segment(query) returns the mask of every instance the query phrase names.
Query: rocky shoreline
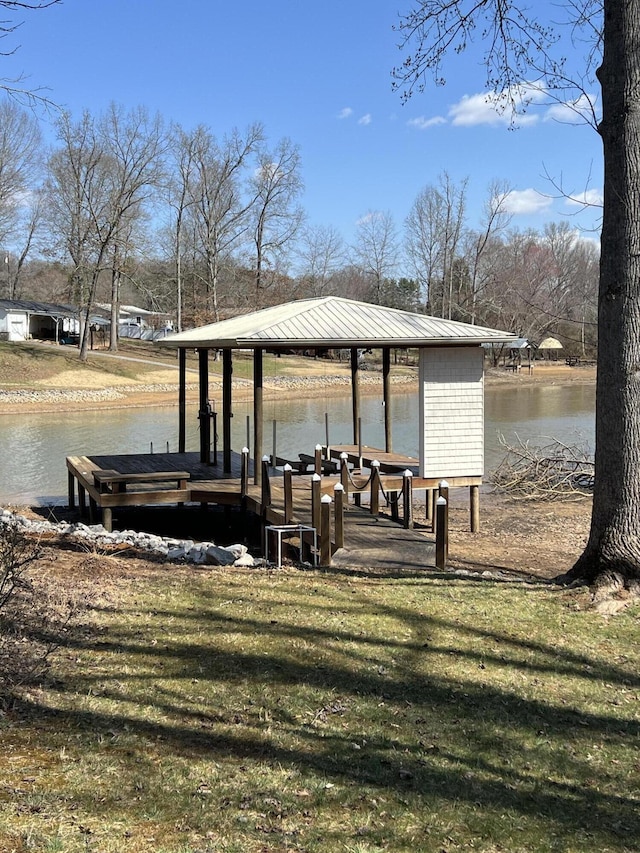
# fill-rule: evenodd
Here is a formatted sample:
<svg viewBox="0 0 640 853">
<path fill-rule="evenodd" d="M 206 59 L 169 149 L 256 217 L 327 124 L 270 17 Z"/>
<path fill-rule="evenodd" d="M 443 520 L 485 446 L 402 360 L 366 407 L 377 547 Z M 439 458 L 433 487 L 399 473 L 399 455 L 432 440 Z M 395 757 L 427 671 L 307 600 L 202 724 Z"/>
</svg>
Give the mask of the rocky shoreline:
<svg viewBox="0 0 640 853">
<path fill-rule="evenodd" d="M 95 389 L 0 389 L 0 404 L 40 404 L 68 402 L 83 403 L 122 401 L 133 395 L 148 394 L 175 394 L 177 402 L 178 383 L 165 383 L 116 386 Z M 320 376 L 278 376 L 265 379 L 264 384 L 265 391 L 286 392 L 296 392 L 300 390 L 321 390 L 329 388 L 349 388 L 351 380 L 349 375 Z M 403 374 L 392 377 L 392 384 L 408 386 L 416 383 L 417 377 L 409 374 Z M 378 386 L 382 380 L 378 374 L 362 374 L 359 381 L 362 386 Z M 233 380 L 233 390 L 249 390 L 253 383 L 248 380 Z M 215 391 L 222 388 L 222 381 L 210 381 L 210 388 Z M 196 383 L 187 383 L 187 390 L 196 392 L 198 387 Z"/>
<path fill-rule="evenodd" d="M 148 533 L 129 530 L 108 532 L 102 525 L 87 525 L 81 522 L 52 522 L 44 520 L 35 520 L 6 509 L 0 509 L 0 527 L 12 528 L 31 536 L 53 536 L 61 542 L 68 541 L 93 548 L 100 547 L 107 547 L 111 549 L 135 549 L 171 562 L 186 563 L 207 566 L 230 566 L 250 568 L 264 565 L 265 561 L 260 559 L 256 560 L 248 551 L 246 546 L 237 544 L 226 547 L 219 546 L 212 542 L 189 540 L 163 537 Z"/>
</svg>

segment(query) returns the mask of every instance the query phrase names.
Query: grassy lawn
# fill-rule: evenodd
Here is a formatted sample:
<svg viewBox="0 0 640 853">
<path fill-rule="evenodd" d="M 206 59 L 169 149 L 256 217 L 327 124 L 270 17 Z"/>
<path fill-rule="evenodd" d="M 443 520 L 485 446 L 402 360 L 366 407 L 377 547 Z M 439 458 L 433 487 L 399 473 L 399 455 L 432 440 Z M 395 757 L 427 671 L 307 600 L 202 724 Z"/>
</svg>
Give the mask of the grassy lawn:
<svg viewBox="0 0 640 853">
<path fill-rule="evenodd" d="M 71 633 L 56 655 L 47 685 L 27 693 L 17 710 L 0 719 L 0 850 L 13 851 L 200 853 L 278 851 L 369 853 L 373 851 L 636 851 L 640 830 L 639 696 L 640 638 L 637 606 L 610 620 L 580 609 L 578 594 L 548 586 L 431 576 L 401 578 L 286 569 L 278 572 L 150 567 L 143 574 L 126 568 L 126 560 L 104 557 L 85 569 L 101 592 L 80 634 Z"/>
<path fill-rule="evenodd" d="M 165 366 L 177 368 L 177 357 L 175 349 L 132 340 L 120 340 L 118 353 L 123 359 L 106 358 L 102 357 L 109 352 L 104 349 L 89 353 L 89 363 L 83 364 L 79 359 L 78 347 L 49 346 L 0 342 L 0 388 L 36 388 L 44 380 L 49 380 L 54 387 L 56 377 L 61 373 L 71 370 L 129 379 L 133 381 L 145 381 L 145 376 Z M 317 375 L 349 374 L 349 363 L 334 360 L 318 359 L 288 354 L 278 357 L 271 352 L 264 355 L 263 372 L 265 377 L 285 375 L 306 376 L 311 372 Z M 253 355 L 247 351 L 233 351 L 233 379 L 253 379 Z M 209 360 L 209 371 L 211 379 L 222 379 L 222 359 L 215 360 L 212 355 Z M 198 355 L 189 349 L 187 353 L 187 366 L 195 371 L 198 367 Z M 395 367 L 395 372 L 407 372 L 407 367 Z M 190 375 L 189 380 L 193 382 L 197 381 L 197 376 Z M 376 362 L 370 357 L 371 365 L 375 366 Z M 174 382 L 178 382 L 177 369 Z"/>
</svg>

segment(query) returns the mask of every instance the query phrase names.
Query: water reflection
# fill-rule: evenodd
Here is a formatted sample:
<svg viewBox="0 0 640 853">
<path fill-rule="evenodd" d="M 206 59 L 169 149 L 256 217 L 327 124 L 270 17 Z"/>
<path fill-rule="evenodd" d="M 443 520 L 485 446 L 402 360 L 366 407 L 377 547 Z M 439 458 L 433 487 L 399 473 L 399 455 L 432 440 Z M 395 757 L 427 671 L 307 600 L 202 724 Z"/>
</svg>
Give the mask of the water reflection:
<svg viewBox="0 0 640 853">
<path fill-rule="evenodd" d="M 88 412 L 7 415 L 0 417 L 0 456 L 2 463 L 0 482 L 0 505 L 31 503 L 59 503 L 66 500 L 65 456 L 92 453 L 148 453 L 151 446 L 158 452 L 177 449 L 177 407 L 145 409 L 141 408 Z M 539 386 L 487 389 L 485 401 L 485 459 L 487 471 L 494 467 L 503 455 L 498 438 L 501 433 L 510 444 L 519 438 L 542 444 L 553 436 L 568 443 L 593 444 L 594 422 L 594 387 L 585 385 L 570 386 Z M 325 412 L 328 416 L 330 444 L 352 443 L 351 402 L 349 396 L 285 400 L 265 403 L 264 451 L 271 454 L 273 442 L 272 420 L 277 420 L 276 439 L 278 455 L 288 456 L 324 443 L 326 435 Z M 418 402 L 416 394 L 396 394 L 393 398 L 393 446 L 396 451 L 418 456 Z M 384 411 L 379 397 L 365 395 L 361 400 L 364 442 L 374 446 L 384 446 Z M 247 419 L 251 405 L 242 403 L 236 406 L 232 423 L 232 445 L 237 450 L 247 443 Z M 196 408 L 192 405 L 187 412 L 187 450 L 198 450 Z"/>
</svg>

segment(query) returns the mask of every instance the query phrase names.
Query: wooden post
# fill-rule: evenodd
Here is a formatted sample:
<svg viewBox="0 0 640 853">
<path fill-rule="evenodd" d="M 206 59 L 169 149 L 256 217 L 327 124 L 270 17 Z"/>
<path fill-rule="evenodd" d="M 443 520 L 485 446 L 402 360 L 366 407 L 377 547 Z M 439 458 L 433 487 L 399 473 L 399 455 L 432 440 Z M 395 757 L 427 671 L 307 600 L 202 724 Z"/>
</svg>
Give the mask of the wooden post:
<svg viewBox="0 0 640 853">
<path fill-rule="evenodd" d="M 263 350 L 259 348 L 254 349 L 253 364 L 254 400 L 254 480 L 256 485 L 260 485 L 261 479 L 260 468 L 257 463 L 263 456 Z"/>
<path fill-rule="evenodd" d="M 357 445 L 359 441 L 360 396 L 358 376 L 358 352 L 357 348 L 351 348 L 351 370 L 352 392 L 352 406 L 353 428 L 353 443 Z"/>
<path fill-rule="evenodd" d="M 247 447 L 243 447 L 241 453 L 241 497 L 244 498 L 247 496 L 248 492 L 249 461 L 249 450 Z"/>
<path fill-rule="evenodd" d="M 320 504 L 321 500 L 321 479 L 320 475 L 314 473 L 312 476 L 312 525 L 318 533 L 320 530 L 320 516 L 321 508 Z"/>
<path fill-rule="evenodd" d="M 388 453 L 392 452 L 392 432 L 391 409 L 390 361 L 390 356 L 391 352 L 389 347 L 384 347 L 382 351 L 383 363 L 383 398 L 384 416 L 385 438 L 385 451 Z"/>
<path fill-rule="evenodd" d="M 448 531 L 448 513 L 449 491 L 449 486 L 448 481 L 444 480 L 439 482 L 438 491 L 438 496 L 444 498 L 446 502 L 446 508 L 445 512 L 446 520 L 446 526 Z M 439 519 L 436 512 L 435 516 L 436 524 L 436 535 L 437 533 L 437 527 Z"/>
<path fill-rule="evenodd" d="M 345 494 L 344 489 L 341 483 L 337 483 L 334 487 L 334 512 L 335 544 L 336 548 L 340 548 L 344 547 L 344 500 Z"/>
<path fill-rule="evenodd" d="M 379 502 L 380 480 L 380 476 L 379 472 L 380 464 L 378 460 L 372 460 L 371 464 L 370 495 L 370 513 L 374 516 L 379 516 Z"/>
<path fill-rule="evenodd" d="M 399 492 L 394 491 L 389 493 L 389 495 L 391 502 L 391 516 L 393 521 L 399 522 Z"/>
<path fill-rule="evenodd" d="M 403 472 L 403 486 L 402 490 L 403 500 L 403 525 L 405 529 L 413 529 L 414 524 L 413 519 L 412 479 L 413 475 L 411 470 L 408 469 Z"/>
<path fill-rule="evenodd" d="M 81 516 L 85 516 L 87 511 L 86 504 L 86 489 L 83 487 L 78 480 L 77 489 L 78 487 L 78 503 Z"/>
<path fill-rule="evenodd" d="M 425 515 L 427 524 L 431 526 L 432 532 L 435 532 L 434 512 L 434 489 L 427 489 L 425 496 Z"/>
<path fill-rule="evenodd" d="M 263 515 L 268 507 L 271 506 L 271 494 L 269 472 L 269 456 L 263 456 L 261 462 L 262 473 L 261 480 L 261 503 Z"/>
<path fill-rule="evenodd" d="M 287 524 L 291 523 L 293 516 L 293 503 L 292 480 L 292 466 L 288 463 L 283 466 L 283 479 L 284 501 L 284 523 Z"/>
<path fill-rule="evenodd" d="M 317 474 L 322 475 L 322 447 L 320 444 L 316 444 L 314 452 L 314 472 Z"/>
<path fill-rule="evenodd" d="M 223 409 L 222 413 L 223 421 L 223 472 L 230 475 L 232 471 L 231 456 L 232 452 L 231 445 L 231 428 L 232 408 L 232 375 L 233 371 L 232 356 L 232 351 L 224 348 L 223 353 Z"/>
<path fill-rule="evenodd" d="M 200 431 L 200 463 L 209 464 L 210 460 L 210 416 L 208 396 L 208 387 L 209 383 L 208 372 L 208 360 L 209 350 L 201 347 L 198 351 L 199 367 L 199 414 L 198 412 Z"/>
<path fill-rule="evenodd" d="M 436 527 L 436 568 L 443 569 L 446 567 L 448 554 L 448 540 L 447 517 L 447 500 L 441 496 L 436 501 L 436 513 L 437 518 Z"/>
<path fill-rule="evenodd" d="M 178 401 L 179 413 L 178 436 L 178 453 L 184 453 L 186 449 L 186 349 L 181 347 L 178 351 L 179 365 L 179 388 Z"/>
<path fill-rule="evenodd" d="M 108 533 L 113 531 L 113 522 L 112 507 L 102 507 L 102 525 Z"/>
<path fill-rule="evenodd" d="M 69 509 L 75 509 L 75 478 L 71 471 L 68 471 L 68 505 Z"/>
<path fill-rule="evenodd" d="M 472 533 L 476 533 L 479 531 L 480 521 L 480 492 L 478 484 L 470 487 L 470 529 Z"/>
<path fill-rule="evenodd" d="M 213 465 L 217 467 L 217 445 L 218 441 L 217 422 L 217 413 L 215 407 L 215 399 L 213 402 L 213 409 L 211 415 L 212 420 L 213 442 Z"/>
<path fill-rule="evenodd" d="M 331 534 L 330 513 L 332 500 L 330 495 L 323 495 L 321 499 L 321 514 L 320 537 L 320 565 L 327 566 L 331 565 Z"/>
<path fill-rule="evenodd" d="M 276 419 L 273 419 L 272 424 L 272 457 L 271 464 L 274 469 L 277 465 L 277 423 Z"/>
<path fill-rule="evenodd" d="M 345 451 L 340 454 L 340 478 L 342 487 L 343 487 L 345 499 L 348 503 L 349 485 L 348 458 L 348 455 Z"/>
</svg>

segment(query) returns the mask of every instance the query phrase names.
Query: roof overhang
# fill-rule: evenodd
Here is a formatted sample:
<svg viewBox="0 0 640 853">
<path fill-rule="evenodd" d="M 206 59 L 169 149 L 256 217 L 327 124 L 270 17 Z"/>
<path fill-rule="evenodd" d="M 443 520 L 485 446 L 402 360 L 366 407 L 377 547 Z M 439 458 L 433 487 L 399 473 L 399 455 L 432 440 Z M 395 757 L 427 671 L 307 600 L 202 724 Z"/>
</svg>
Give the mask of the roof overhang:
<svg viewBox="0 0 640 853">
<path fill-rule="evenodd" d="M 372 348 L 395 347 L 461 346 L 478 346 L 484 343 L 509 343 L 519 336 L 507 332 L 337 297 L 328 297 L 287 303 L 165 337 L 161 345 L 179 348 L 240 349 Z"/>
</svg>

